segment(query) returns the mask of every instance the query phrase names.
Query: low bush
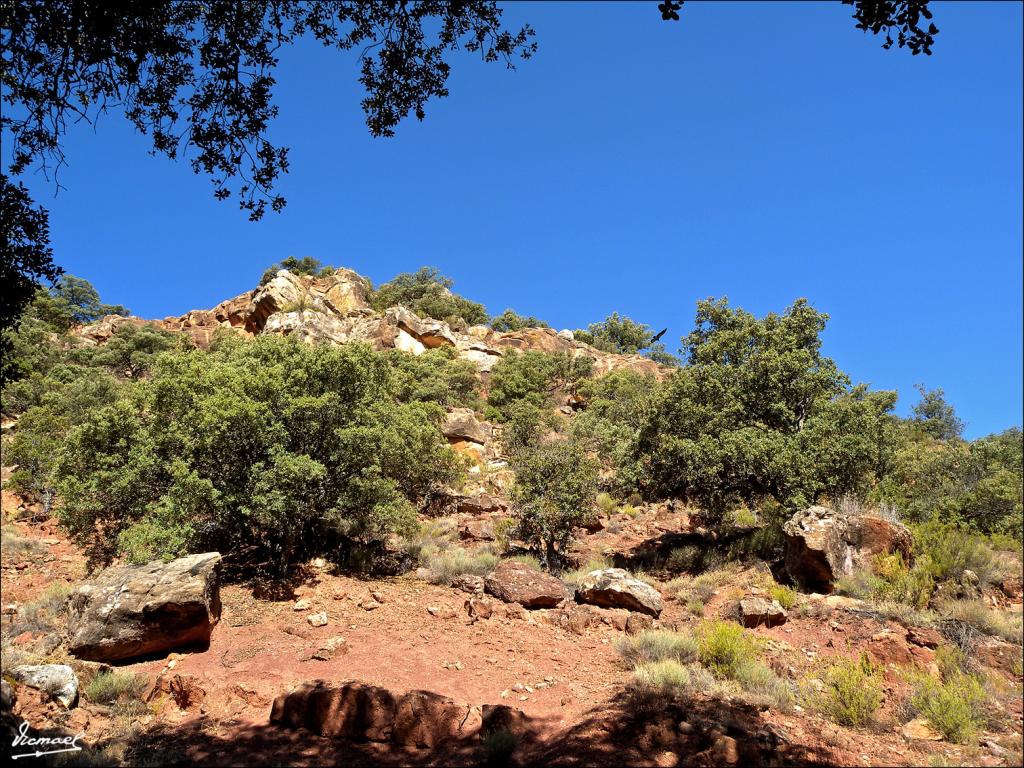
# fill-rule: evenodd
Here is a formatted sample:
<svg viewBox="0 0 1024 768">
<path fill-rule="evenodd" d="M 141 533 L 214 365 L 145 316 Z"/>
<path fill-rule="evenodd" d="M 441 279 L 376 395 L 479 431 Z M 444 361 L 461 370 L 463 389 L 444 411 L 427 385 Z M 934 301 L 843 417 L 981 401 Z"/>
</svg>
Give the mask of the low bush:
<svg viewBox="0 0 1024 768">
<path fill-rule="evenodd" d="M 945 603 L 940 608 L 948 618 L 966 623 L 982 634 L 994 636 L 1019 645 L 1024 641 L 1024 622 L 1020 613 L 1011 613 L 991 608 L 978 600 L 962 600 Z"/>
<path fill-rule="evenodd" d="M 687 668 L 677 661 L 670 659 L 640 664 L 634 670 L 634 687 L 644 692 L 649 692 L 669 696 L 685 690 L 690 683 L 690 676 Z"/>
<path fill-rule="evenodd" d="M 449 585 L 457 578 L 463 575 L 472 575 L 483 576 L 491 572 L 498 563 L 499 558 L 493 554 L 487 552 L 473 553 L 459 547 L 453 547 L 427 554 L 425 565 L 429 572 L 428 579 L 431 583 Z"/>
<path fill-rule="evenodd" d="M 540 560 L 538 558 L 530 554 L 521 553 L 505 558 L 508 560 L 522 563 L 531 567 L 539 570 L 542 568 Z"/>
<path fill-rule="evenodd" d="M 735 679 L 738 671 L 742 666 L 755 660 L 759 650 L 755 639 L 734 621 L 710 620 L 702 623 L 697 627 L 698 653 L 699 661 L 719 677 Z"/>
<path fill-rule="evenodd" d="M 749 696 L 759 703 L 763 703 L 784 712 L 789 711 L 794 704 L 794 695 L 792 686 L 781 678 L 769 667 L 761 662 L 753 661 L 739 664 L 735 672 L 735 679 Z"/>
<path fill-rule="evenodd" d="M 984 537 L 970 531 L 963 527 L 935 519 L 913 526 L 915 557 L 927 556 L 926 567 L 936 582 L 950 580 L 959 581 L 965 570 L 973 571 L 982 583 L 992 582 L 1001 569 L 1000 562 Z"/>
<path fill-rule="evenodd" d="M 950 741 L 958 743 L 971 742 L 985 723 L 983 708 L 986 697 L 981 681 L 975 676 L 958 670 L 941 682 L 924 673 L 919 674 L 914 681 L 914 691 L 911 701 L 912 708 L 926 719 L 932 727 Z"/>
<path fill-rule="evenodd" d="M 817 706 L 825 714 L 842 725 L 862 726 L 868 723 L 882 704 L 882 671 L 863 653 L 859 659 L 839 658 L 831 662 L 822 675 L 824 687 L 817 695 Z"/>
<path fill-rule="evenodd" d="M 611 495 L 606 492 L 600 492 L 597 496 L 595 501 L 599 510 L 606 515 L 612 515 L 618 508 L 618 503 Z"/>
<path fill-rule="evenodd" d="M 143 692 L 147 686 L 147 680 L 142 676 L 127 672 L 104 672 L 96 675 L 84 686 L 83 693 L 90 702 L 107 705 L 112 704 L 120 700 L 138 698 Z"/>
<path fill-rule="evenodd" d="M 16 563 L 42 555 L 47 551 L 46 545 L 37 540 L 20 536 L 11 528 L 4 527 L 0 533 L 0 555 L 5 563 Z"/>
<path fill-rule="evenodd" d="M 9 627 L 9 631 L 14 635 L 27 631 L 38 632 L 51 632 L 58 626 L 65 611 L 68 597 L 73 589 L 70 585 L 58 582 L 50 585 L 37 599 L 23 604 L 19 609 L 16 621 Z"/>
<path fill-rule="evenodd" d="M 781 605 L 783 609 L 787 610 L 791 609 L 796 602 L 797 592 L 790 587 L 777 584 L 768 588 L 768 593 L 770 597 Z"/>
<path fill-rule="evenodd" d="M 511 763 L 513 753 L 519 746 L 521 740 L 518 735 L 506 729 L 498 729 L 482 735 L 480 742 L 480 761 L 483 766 L 504 766 Z"/>
<path fill-rule="evenodd" d="M 625 660 L 634 665 L 670 660 L 684 664 L 695 660 L 698 655 L 698 641 L 690 635 L 664 630 L 648 630 L 634 636 L 622 638 L 616 646 Z"/>
</svg>

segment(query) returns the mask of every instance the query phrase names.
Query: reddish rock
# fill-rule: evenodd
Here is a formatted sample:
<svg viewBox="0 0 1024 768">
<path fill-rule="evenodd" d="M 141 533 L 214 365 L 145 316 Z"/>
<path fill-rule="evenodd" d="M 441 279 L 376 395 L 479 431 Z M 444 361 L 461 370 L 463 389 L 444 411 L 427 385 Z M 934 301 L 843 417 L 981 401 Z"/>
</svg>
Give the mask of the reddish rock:
<svg viewBox="0 0 1024 768">
<path fill-rule="evenodd" d="M 353 681 L 333 686 L 321 680 L 303 686 L 274 700 L 270 723 L 312 731 L 320 735 L 359 741 L 391 742 L 401 746 L 432 748 L 450 739 L 464 736 L 468 726 L 473 725 L 469 707 L 457 704 L 449 698 L 427 691 L 412 691 L 397 697 L 386 689 Z"/>
<path fill-rule="evenodd" d="M 516 603 L 530 609 L 554 607 L 569 597 L 569 592 L 560 580 L 525 563 L 511 560 L 504 560 L 485 578 L 485 591 L 506 603 Z"/>
<path fill-rule="evenodd" d="M 1021 600 L 1024 595 L 1024 579 L 1020 576 L 1015 576 L 1003 580 L 1000 584 L 1000 589 L 1004 595 L 1012 600 Z"/>
<path fill-rule="evenodd" d="M 884 631 L 872 636 L 867 648 L 868 652 L 877 662 L 886 666 L 891 665 L 901 666 L 912 664 L 914 658 L 904 637 L 888 631 Z"/>
<path fill-rule="evenodd" d="M 985 666 L 999 670 L 1009 675 L 1016 676 L 1021 667 L 1022 661 L 1022 647 L 994 638 L 988 638 L 979 638 L 973 649 L 974 658 Z"/>
<path fill-rule="evenodd" d="M 626 620 L 624 629 L 627 634 L 631 635 L 635 635 L 653 628 L 654 622 L 652 617 L 645 614 L 634 612 L 630 612 Z"/>
<path fill-rule="evenodd" d="M 934 629 L 922 627 L 910 627 L 907 631 L 907 640 L 914 645 L 932 649 L 936 648 L 946 643 L 940 633 Z"/>
</svg>

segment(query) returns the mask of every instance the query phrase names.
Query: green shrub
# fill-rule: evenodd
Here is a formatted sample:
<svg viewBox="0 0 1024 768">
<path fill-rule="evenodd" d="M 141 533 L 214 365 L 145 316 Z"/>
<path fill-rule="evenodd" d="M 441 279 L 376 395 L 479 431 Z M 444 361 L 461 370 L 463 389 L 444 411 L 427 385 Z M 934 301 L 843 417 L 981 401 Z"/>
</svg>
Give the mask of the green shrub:
<svg viewBox="0 0 1024 768">
<path fill-rule="evenodd" d="M 983 537 L 967 530 L 962 526 L 933 519 L 928 522 L 912 526 L 916 555 L 921 558 L 926 556 L 927 569 L 936 581 L 959 580 L 965 570 L 973 570 L 983 583 L 991 581 L 999 567 L 997 558 Z"/>
<path fill-rule="evenodd" d="M 957 670 L 941 683 L 925 673 L 919 674 L 914 683 L 914 691 L 911 701 L 913 708 L 929 721 L 932 727 L 950 741 L 961 743 L 967 743 L 973 740 L 985 722 L 983 708 L 986 698 L 983 686 L 977 677 Z"/>
<path fill-rule="evenodd" d="M 67 606 L 67 600 L 73 589 L 70 585 L 62 582 L 57 582 L 48 586 L 39 597 L 20 606 L 17 615 L 17 621 L 5 629 L 15 636 L 25 631 L 42 632 L 51 632 L 60 626 Z"/>
<path fill-rule="evenodd" d="M 688 669 L 675 660 L 666 659 L 661 661 L 640 664 L 634 670 L 634 687 L 642 691 L 655 693 L 665 696 L 670 696 L 686 689 L 690 682 L 690 677 Z"/>
<path fill-rule="evenodd" d="M 727 521 L 731 526 L 739 528 L 750 528 L 756 526 L 758 522 L 755 512 L 746 506 L 739 506 L 730 511 Z"/>
<path fill-rule="evenodd" d="M 20 536 L 13 527 L 4 527 L 0 533 L 0 556 L 5 562 L 14 563 L 44 555 L 47 551 L 47 546 L 37 539 L 32 539 Z"/>
<path fill-rule="evenodd" d="M 685 545 L 672 548 L 666 560 L 666 568 L 671 571 L 691 571 L 696 570 L 702 560 L 704 553 L 703 548 L 696 545 Z"/>
<path fill-rule="evenodd" d="M 479 382 L 476 368 L 470 361 L 458 358 L 454 348 L 445 346 L 427 350 L 416 356 L 400 350 L 389 350 L 384 353 L 393 372 L 395 397 L 400 402 L 431 402 L 448 407 L 455 406 L 477 408 L 482 405 L 478 392 Z"/>
<path fill-rule="evenodd" d="M 618 504 L 612 496 L 606 492 L 600 492 L 596 498 L 596 503 L 601 512 L 606 515 L 612 515 L 618 508 Z"/>
<path fill-rule="evenodd" d="M 481 735 L 480 750 L 481 764 L 485 766 L 504 766 L 510 764 L 512 756 L 519 745 L 521 740 L 518 735 L 506 729 L 497 729 Z"/>
<path fill-rule="evenodd" d="M 858 660 L 843 658 L 835 659 L 825 670 L 823 676 L 824 688 L 817 697 L 817 705 L 825 714 L 841 724 L 852 726 L 862 726 L 869 722 L 883 702 L 881 669 L 872 663 L 865 653 Z"/>
<path fill-rule="evenodd" d="M 561 573 L 560 576 L 563 582 L 572 587 L 576 587 L 588 574 L 596 570 L 603 570 L 612 567 L 611 561 L 602 556 L 591 556 L 584 564 L 577 568 Z"/>
<path fill-rule="evenodd" d="M 768 595 L 786 610 L 791 609 L 795 603 L 797 598 L 797 592 L 790 587 L 777 584 L 768 588 Z"/>
<path fill-rule="evenodd" d="M 532 316 L 524 316 L 520 315 L 511 309 L 506 309 L 503 313 L 492 318 L 489 324 L 493 330 L 501 332 L 512 332 L 528 328 L 546 328 L 550 327 L 547 323 Z"/>
<path fill-rule="evenodd" d="M 628 317 L 621 316 L 615 311 L 602 322 L 590 324 L 587 330 L 574 330 L 575 339 L 591 345 L 602 351 L 615 354 L 635 354 L 651 345 L 654 332 L 649 326 L 634 321 Z M 663 345 L 658 345 L 660 349 L 664 350 Z"/>
<path fill-rule="evenodd" d="M 781 711 L 789 711 L 794 703 L 794 695 L 791 685 L 779 677 L 773 670 L 763 663 L 754 661 L 749 661 L 736 667 L 735 678 L 745 692 L 755 699 Z"/>
<path fill-rule="evenodd" d="M 510 351 L 493 368 L 490 376 L 486 414 L 488 418 L 502 422 L 510 420 L 513 414 L 512 408 L 517 403 L 524 401 L 538 410 L 553 406 L 552 393 L 560 388 L 571 393 L 591 372 L 593 361 L 590 357 L 572 357 L 566 353 L 550 353 L 534 350 L 522 352 Z"/>
<path fill-rule="evenodd" d="M 692 598 L 686 601 L 686 610 L 695 616 L 703 616 L 705 608 L 705 603 L 701 600 L 696 598 Z"/>
<path fill-rule="evenodd" d="M 753 661 L 758 653 L 758 646 L 753 637 L 744 631 L 742 627 L 735 622 L 718 620 L 707 620 L 697 627 L 698 655 L 700 662 L 707 667 L 718 677 L 734 679 L 740 667 Z"/>
<path fill-rule="evenodd" d="M 507 552 L 511 545 L 511 539 L 516 523 L 515 519 L 510 517 L 503 517 L 493 521 L 492 525 L 494 542 L 495 548 L 499 554 L 503 554 Z"/>
<path fill-rule="evenodd" d="M 293 256 L 288 256 L 283 260 L 268 267 L 263 274 L 260 281 L 260 285 L 264 285 L 272 280 L 280 270 L 284 269 L 296 275 L 319 277 L 330 275 L 334 271 L 333 267 L 325 266 L 318 260 L 310 256 L 305 256 L 300 259 Z"/>
<path fill-rule="evenodd" d="M 684 664 L 696 660 L 698 653 L 698 641 L 689 635 L 666 630 L 648 630 L 631 637 L 622 638 L 617 645 L 619 652 L 628 663 L 635 665 L 670 660 Z"/>
<path fill-rule="evenodd" d="M 138 698 L 148 685 L 145 677 L 129 672 L 101 672 L 93 677 L 83 688 L 84 695 L 90 702 L 107 705 L 112 704 L 122 699 Z"/>
<path fill-rule="evenodd" d="M 529 554 L 524 554 L 520 553 L 507 558 L 505 559 L 515 562 L 522 563 L 538 570 L 541 570 L 541 564 L 537 557 Z"/>
<path fill-rule="evenodd" d="M 643 467 L 643 486 L 648 495 L 666 498 L 685 496 L 705 510 L 710 523 L 719 522 L 730 509 L 755 502 L 768 495 L 783 506 L 798 507 L 826 496 L 832 498 L 872 486 L 881 458 L 887 457 L 896 392 L 869 392 L 865 386 L 850 387 L 849 379 L 821 350 L 820 336 L 828 319 L 802 298 L 782 313 L 758 318 L 723 301 L 699 301 L 694 331 L 683 340 L 690 364 L 673 373 L 644 413 L 634 445 L 637 462 Z"/>
</svg>

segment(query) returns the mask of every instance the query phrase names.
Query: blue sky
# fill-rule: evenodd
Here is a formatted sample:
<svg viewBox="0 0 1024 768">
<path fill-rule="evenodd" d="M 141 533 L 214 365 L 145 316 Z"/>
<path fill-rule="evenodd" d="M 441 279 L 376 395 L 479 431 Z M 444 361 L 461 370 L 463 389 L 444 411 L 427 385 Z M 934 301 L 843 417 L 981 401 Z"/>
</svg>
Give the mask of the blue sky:
<svg viewBox="0 0 1024 768">
<path fill-rule="evenodd" d="M 251 224 L 233 204 L 214 202 L 208 183 L 183 163 L 146 155 L 147 142 L 114 115 L 69 134 L 60 194 L 38 176 L 28 182 L 48 208 L 58 263 L 95 283 L 106 301 L 126 304 L 142 317 L 161 317 L 209 306 L 253 287 L 265 266 L 288 255 L 310 255 L 384 281 L 399 272 L 433 264 L 456 280 L 456 289 L 497 313 L 508 306 L 546 319 L 556 327 L 581 327 L 615 310 L 668 331 L 669 348 L 691 328 L 697 299 L 719 295 L 756 314 L 782 310 L 800 296 L 831 315 L 825 349 L 855 380 L 901 391 L 901 413 L 914 402 L 914 382 L 943 387 L 975 437 L 1022 422 L 1022 6 L 1018 3 L 934 3 L 939 34 L 932 58 L 881 49 L 879 40 L 854 30 L 849 8 L 837 4 L 687 3 L 680 23 L 662 23 L 654 4 L 508 4 L 506 19 L 534 25 L 541 50 L 513 73 L 463 54 L 456 56 L 449 98 L 428 104 L 427 120 L 402 123 L 394 139 L 372 139 L 364 127 L 355 57 L 306 46 L 284 51 L 276 97 L 282 111 L 271 136 L 291 148 L 291 172 L 279 186 L 289 201 L 285 212 Z"/>
</svg>

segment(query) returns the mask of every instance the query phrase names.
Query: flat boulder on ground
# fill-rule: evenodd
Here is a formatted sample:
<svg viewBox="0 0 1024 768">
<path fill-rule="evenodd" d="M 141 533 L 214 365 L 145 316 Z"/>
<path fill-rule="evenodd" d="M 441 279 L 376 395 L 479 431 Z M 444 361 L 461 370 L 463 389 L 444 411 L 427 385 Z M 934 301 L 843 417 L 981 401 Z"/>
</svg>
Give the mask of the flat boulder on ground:
<svg viewBox="0 0 1024 768">
<path fill-rule="evenodd" d="M 899 552 L 908 564 L 912 559 L 913 538 L 909 530 L 900 523 L 868 515 L 855 515 L 840 513 L 822 506 L 814 506 L 797 513 L 785 523 L 785 563 L 788 573 L 803 589 L 824 593 L 830 593 L 837 578 L 871 567 L 872 561 L 877 555 Z"/>
<path fill-rule="evenodd" d="M 220 616 L 219 575 L 220 553 L 195 554 L 168 562 L 156 561 L 141 565 L 108 568 L 74 590 L 68 601 L 69 651 L 77 658 L 97 661 L 117 661 L 163 653 L 175 649 L 208 646 L 212 630 Z"/>
<path fill-rule="evenodd" d="M 652 616 L 657 618 L 663 609 L 662 599 L 658 591 L 650 585 L 630 575 L 626 570 L 616 568 L 593 571 L 586 575 L 577 588 L 576 595 L 577 602 L 609 608 L 622 608 Z"/>
<path fill-rule="evenodd" d="M 568 590 L 560 580 L 530 565 L 512 560 L 504 560 L 485 578 L 485 592 L 507 603 L 516 603 L 530 609 L 549 608 L 554 607 L 569 597 Z"/>
</svg>

